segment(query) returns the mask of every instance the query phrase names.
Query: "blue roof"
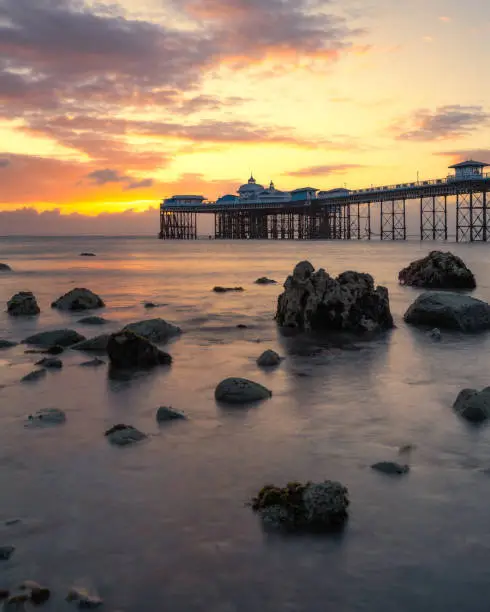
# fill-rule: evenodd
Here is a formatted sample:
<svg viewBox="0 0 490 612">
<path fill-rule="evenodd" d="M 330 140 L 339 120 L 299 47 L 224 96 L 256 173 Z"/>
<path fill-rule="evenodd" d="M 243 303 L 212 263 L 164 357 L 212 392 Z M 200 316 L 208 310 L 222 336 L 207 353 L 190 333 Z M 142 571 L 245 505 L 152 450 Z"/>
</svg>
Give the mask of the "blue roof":
<svg viewBox="0 0 490 612">
<path fill-rule="evenodd" d="M 291 191 L 290 193 L 294 193 L 308 191 L 318 191 L 316 190 L 318 189 L 309 187 L 305 187 L 303 188 L 299 188 Z"/>
</svg>

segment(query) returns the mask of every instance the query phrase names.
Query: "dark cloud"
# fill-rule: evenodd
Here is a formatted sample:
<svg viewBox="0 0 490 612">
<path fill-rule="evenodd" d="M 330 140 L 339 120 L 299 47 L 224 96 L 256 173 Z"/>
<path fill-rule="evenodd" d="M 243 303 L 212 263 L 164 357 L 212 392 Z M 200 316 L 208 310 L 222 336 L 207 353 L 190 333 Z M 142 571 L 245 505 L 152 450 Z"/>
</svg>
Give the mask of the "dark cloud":
<svg viewBox="0 0 490 612">
<path fill-rule="evenodd" d="M 436 155 L 441 156 L 448 157 L 452 163 L 456 163 L 470 159 L 490 163 L 490 149 L 465 149 L 459 150 L 447 151 L 435 153 Z"/>
<path fill-rule="evenodd" d="M 146 179 L 143 179 L 139 181 L 132 181 L 128 183 L 124 189 L 127 191 L 130 190 L 135 190 L 139 189 L 152 187 L 154 183 L 154 180 L 150 178 Z"/>
<path fill-rule="evenodd" d="M 126 176 L 120 175 L 117 170 L 109 169 L 103 169 L 101 170 L 96 170 L 89 173 L 86 178 L 91 182 L 96 185 L 104 185 L 110 183 L 114 183 L 125 182 L 131 179 Z"/>
<path fill-rule="evenodd" d="M 287 176 L 301 177 L 320 176 L 325 176 L 335 174 L 340 174 L 350 171 L 348 170 L 363 168 L 364 166 L 357 164 L 333 164 L 331 165 L 325 165 L 311 166 L 287 173 Z"/>
<path fill-rule="evenodd" d="M 462 137 L 489 123 L 490 115 L 480 106 L 449 105 L 437 108 L 434 112 L 427 109 L 419 109 L 405 120 L 392 127 L 398 140 L 429 141 Z"/>
</svg>

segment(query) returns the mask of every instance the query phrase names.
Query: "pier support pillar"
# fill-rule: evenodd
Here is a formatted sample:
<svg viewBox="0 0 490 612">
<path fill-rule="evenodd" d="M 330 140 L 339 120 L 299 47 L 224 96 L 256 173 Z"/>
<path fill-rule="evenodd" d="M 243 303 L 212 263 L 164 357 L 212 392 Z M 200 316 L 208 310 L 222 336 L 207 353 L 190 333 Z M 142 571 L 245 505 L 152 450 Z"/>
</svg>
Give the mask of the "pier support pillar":
<svg viewBox="0 0 490 612">
<path fill-rule="evenodd" d="M 420 198 L 420 240 L 447 240 L 448 235 L 447 224 L 447 195 L 441 196 L 428 196 Z"/>
<path fill-rule="evenodd" d="M 166 211 L 161 209 L 160 220 L 160 230 L 159 237 L 162 239 L 177 239 L 181 240 L 192 239 L 197 239 L 197 213 L 192 212 Z"/>
<path fill-rule="evenodd" d="M 393 200 L 389 201 L 381 201 L 380 212 L 380 236 L 381 240 L 406 240 L 406 213 L 405 200 Z"/>
<path fill-rule="evenodd" d="M 456 215 L 456 238 L 457 242 L 464 242 L 487 241 L 488 220 L 487 217 L 487 192 L 472 192 L 467 193 L 458 193 L 456 197 L 456 206 L 457 210 Z"/>
</svg>

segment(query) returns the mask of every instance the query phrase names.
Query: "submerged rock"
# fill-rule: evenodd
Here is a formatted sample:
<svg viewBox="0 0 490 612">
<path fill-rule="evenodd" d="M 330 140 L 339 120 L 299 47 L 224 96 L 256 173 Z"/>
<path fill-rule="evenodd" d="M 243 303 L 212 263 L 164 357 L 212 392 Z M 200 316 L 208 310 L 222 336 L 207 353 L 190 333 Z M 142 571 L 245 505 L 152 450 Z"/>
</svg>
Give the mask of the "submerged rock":
<svg viewBox="0 0 490 612">
<path fill-rule="evenodd" d="M 338 482 L 328 480 L 321 483 L 308 482 L 304 484 L 297 482 L 288 483 L 285 488 L 272 485 L 267 485 L 260 490 L 258 494 L 252 501 L 252 509 L 259 514 L 264 524 L 273 528 L 290 530 L 301 529 L 335 529 L 341 527 L 348 517 L 347 509 L 349 504 L 347 488 Z"/>
<path fill-rule="evenodd" d="M 8 272 L 12 271 L 12 268 L 8 265 L 4 263 L 0 263 L 0 272 Z"/>
<path fill-rule="evenodd" d="M 96 255 L 95 253 L 89 252 L 84 252 L 80 253 L 80 256 L 85 257 L 95 257 Z"/>
<path fill-rule="evenodd" d="M 454 329 L 464 332 L 475 332 L 490 329 L 490 305 L 485 302 L 463 294 L 448 292 L 427 292 L 420 295 L 408 309 L 403 317 L 408 324 L 419 325 L 436 326 L 440 328 Z"/>
<path fill-rule="evenodd" d="M 171 356 L 163 351 L 146 339 L 127 329 L 125 329 L 110 336 L 107 347 L 107 351 L 111 365 L 117 369 L 122 369 L 145 368 L 161 365 L 170 365 L 172 361 Z"/>
<path fill-rule="evenodd" d="M 373 278 L 368 274 L 349 271 L 341 274 L 335 279 L 331 277 L 322 269 L 315 271 L 311 263 L 304 261 L 297 264 L 292 275 L 287 278 L 284 287 L 284 292 L 279 296 L 275 318 L 280 326 L 310 330 L 346 331 L 358 333 L 378 331 L 393 328 L 393 320 L 390 312 L 388 290 L 384 287 L 379 286 L 375 289 Z"/>
<path fill-rule="evenodd" d="M 30 601 L 36 605 L 41 605 L 49 600 L 51 594 L 50 590 L 46 587 L 42 586 L 38 583 L 33 581 L 27 580 L 22 583 L 19 587 L 19 590 L 28 592 L 28 596 Z"/>
<path fill-rule="evenodd" d="M 105 305 L 103 301 L 98 295 L 87 289 L 83 288 L 76 288 L 71 290 L 53 302 L 50 307 L 66 311 L 77 311 L 100 308 L 104 307 Z"/>
<path fill-rule="evenodd" d="M 87 590 L 80 588 L 71 588 L 66 598 L 67 601 L 72 602 L 76 602 L 79 608 L 86 609 L 92 609 L 100 607 L 103 603 L 103 601 L 100 597 L 93 595 L 89 594 Z"/>
<path fill-rule="evenodd" d="M 73 350 L 87 351 L 91 351 L 106 352 L 108 343 L 109 342 L 110 334 L 103 334 L 82 341 L 71 346 L 70 348 Z"/>
<path fill-rule="evenodd" d="M 17 343 L 15 342 L 3 339 L 0 339 L 0 350 L 3 350 L 15 347 L 16 345 L 17 347 Z"/>
<path fill-rule="evenodd" d="M 259 277 L 255 282 L 255 284 L 259 284 L 263 285 L 270 284 L 277 284 L 277 281 L 270 279 L 266 277 Z"/>
<path fill-rule="evenodd" d="M 171 407 L 162 406 L 158 408 L 156 415 L 156 419 L 158 423 L 174 420 L 186 420 L 187 416 L 182 412 Z"/>
<path fill-rule="evenodd" d="M 9 560 L 13 554 L 15 550 L 15 546 L 0 546 L 0 560 Z"/>
<path fill-rule="evenodd" d="M 79 365 L 83 367 L 98 367 L 104 365 L 105 365 L 105 361 L 102 360 L 98 358 L 94 358 L 94 359 L 84 362 L 80 363 Z"/>
<path fill-rule="evenodd" d="M 146 434 L 129 425 L 122 424 L 118 424 L 107 430 L 104 435 L 108 438 L 110 443 L 121 446 L 125 446 L 131 444 L 141 441 L 147 438 Z"/>
<path fill-rule="evenodd" d="M 460 416 L 468 421 L 475 423 L 480 423 L 487 420 L 490 416 L 490 387 L 488 387 L 479 392 L 474 389 L 463 389 L 458 395 L 453 405 L 453 408 Z"/>
<path fill-rule="evenodd" d="M 33 292 L 23 291 L 14 295 L 7 303 L 7 312 L 13 316 L 34 316 L 40 314 L 40 310 Z"/>
<path fill-rule="evenodd" d="M 44 358 L 34 364 L 40 366 L 41 366 L 48 369 L 60 369 L 63 367 L 63 363 L 60 359 L 56 358 Z"/>
<path fill-rule="evenodd" d="M 41 332 L 33 335 L 23 340 L 23 344 L 28 344 L 46 347 L 52 350 L 55 345 L 62 348 L 70 346 L 86 339 L 85 337 L 74 330 L 68 329 L 60 329 L 51 331 Z M 54 355 L 58 353 L 50 353 Z"/>
<path fill-rule="evenodd" d="M 400 475 L 408 473 L 410 469 L 408 465 L 389 461 L 384 461 L 373 464 L 371 467 L 373 469 L 380 472 L 391 475 Z"/>
<path fill-rule="evenodd" d="M 49 347 L 43 352 L 53 355 L 58 355 L 63 353 L 64 352 L 64 348 L 62 346 L 58 345 L 54 345 Z"/>
<path fill-rule="evenodd" d="M 270 349 L 263 352 L 257 360 L 257 365 L 264 367 L 273 367 L 279 365 L 281 361 L 281 358 L 278 353 Z"/>
<path fill-rule="evenodd" d="M 433 340 L 435 341 L 439 341 L 442 339 L 442 335 L 440 329 L 438 328 L 434 328 L 428 332 L 429 337 Z"/>
<path fill-rule="evenodd" d="M 38 369 L 40 370 L 35 370 L 29 373 L 23 377 L 21 378 L 21 382 L 34 382 L 38 381 L 46 376 L 47 373 L 45 369 Z"/>
<path fill-rule="evenodd" d="M 2 600 L 8 598 L 10 594 L 9 590 L 5 589 L 0 589 L 0 600 Z"/>
<path fill-rule="evenodd" d="M 240 292 L 244 291 L 243 287 L 230 287 L 214 286 L 213 291 L 217 293 L 234 292 Z"/>
<path fill-rule="evenodd" d="M 64 423 L 66 420 L 66 414 L 62 410 L 55 408 L 49 408 L 45 409 L 42 409 L 28 416 L 27 421 L 28 426 L 34 426 L 60 424 Z"/>
<path fill-rule="evenodd" d="M 400 271 L 399 276 L 399 280 L 400 284 L 404 285 L 434 289 L 474 289 L 476 285 L 474 276 L 461 259 L 449 252 L 433 251 L 427 256 L 413 262 L 407 267 Z"/>
<path fill-rule="evenodd" d="M 270 390 L 260 384 L 250 380 L 242 378 L 236 378 L 232 377 L 224 380 L 219 383 L 215 390 L 215 399 L 221 402 L 233 404 L 244 404 L 270 398 L 273 394 Z"/>
<path fill-rule="evenodd" d="M 126 325 L 122 331 L 129 331 L 154 343 L 164 343 L 173 337 L 174 337 L 182 333 L 179 327 L 160 318 L 151 319 L 143 320 Z"/>
<path fill-rule="evenodd" d="M 78 321 L 79 324 L 90 325 L 103 325 L 108 323 L 109 321 L 106 319 L 102 317 L 91 315 L 93 316 L 88 316 L 83 318 L 79 320 Z"/>
</svg>

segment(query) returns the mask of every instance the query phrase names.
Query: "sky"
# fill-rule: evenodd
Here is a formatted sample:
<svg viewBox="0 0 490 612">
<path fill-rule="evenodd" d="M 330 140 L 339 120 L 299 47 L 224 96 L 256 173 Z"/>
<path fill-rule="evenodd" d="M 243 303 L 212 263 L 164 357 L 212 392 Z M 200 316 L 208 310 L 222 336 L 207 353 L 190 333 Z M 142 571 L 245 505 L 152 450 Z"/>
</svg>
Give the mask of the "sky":
<svg viewBox="0 0 490 612">
<path fill-rule="evenodd" d="M 490 2 L 484 0 L 293 0 L 0 0 L 0 235 L 20 233 L 157 233 L 160 200 L 178 193 L 200 194 L 211 200 L 234 191 L 253 173 L 258 182 L 286 190 L 308 185 L 322 190 L 342 186 L 354 188 L 410 181 L 446 177 L 450 164 L 470 157 L 490 162 L 490 81 L 485 78 L 489 56 Z"/>
</svg>

